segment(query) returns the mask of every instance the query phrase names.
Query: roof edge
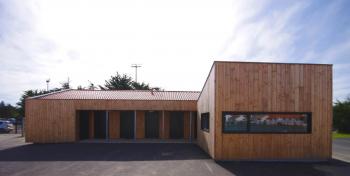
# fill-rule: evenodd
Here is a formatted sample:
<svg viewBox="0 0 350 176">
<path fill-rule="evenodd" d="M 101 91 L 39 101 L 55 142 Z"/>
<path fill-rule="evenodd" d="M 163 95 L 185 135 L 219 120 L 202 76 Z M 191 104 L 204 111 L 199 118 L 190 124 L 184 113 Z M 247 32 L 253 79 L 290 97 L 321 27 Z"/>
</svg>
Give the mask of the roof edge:
<svg viewBox="0 0 350 176">
<path fill-rule="evenodd" d="M 152 90 L 97 90 L 81 89 L 82 90 L 76 89 L 66 89 L 64 90 L 80 91 L 112 91 L 110 92 L 115 91 L 128 91 L 133 92 L 131 91 L 147 92 L 151 92 Z M 155 92 L 184 92 L 195 93 L 199 93 L 202 91 L 176 91 L 170 90 L 172 91 L 160 90 L 153 90 L 154 93 Z M 59 92 L 58 90 L 57 92 Z"/>
<path fill-rule="evenodd" d="M 197 102 L 201 96 L 203 91 L 206 84 L 213 69 L 216 63 L 216 62 L 215 60 L 212 64 L 212 65 L 206 79 L 203 85 L 199 95 L 197 99 Z"/>
<path fill-rule="evenodd" d="M 329 64 L 317 63 L 293 63 L 277 62 L 262 62 L 254 61 L 256 62 L 252 61 L 214 61 L 214 65 L 216 63 L 243 63 L 243 64 L 245 63 L 250 64 L 248 63 L 255 64 L 281 64 L 296 65 L 326 65 L 333 66 L 333 64 Z"/>
<path fill-rule="evenodd" d="M 73 90 L 74 89 L 63 89 L 65 90 L 56 91 L 44 94 L 31 97 L 25 98 L 29 100 L 30 99 L 36 99 L 51 95 L 60 93 Z"/>
</svg>

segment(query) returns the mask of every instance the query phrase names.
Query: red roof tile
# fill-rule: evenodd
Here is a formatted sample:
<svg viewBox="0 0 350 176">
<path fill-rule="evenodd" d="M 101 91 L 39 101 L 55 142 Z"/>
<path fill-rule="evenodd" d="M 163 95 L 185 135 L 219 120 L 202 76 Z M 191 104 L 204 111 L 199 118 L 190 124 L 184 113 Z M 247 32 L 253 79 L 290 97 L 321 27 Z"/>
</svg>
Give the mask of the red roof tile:
<svg viewBox="0 0 350 176">
<path fill-rule="evenodd" d="M 197 100 L 199 96 L 200 92 L 194 91 L 160 91 L 140 90 L 68 90 L 64 91 L 56 92 L 53 93 L 35 97 L 32 98 L 37 99 L 63 99 L 72 100 L 91 99 L 114 100 Z"/>
</svg>

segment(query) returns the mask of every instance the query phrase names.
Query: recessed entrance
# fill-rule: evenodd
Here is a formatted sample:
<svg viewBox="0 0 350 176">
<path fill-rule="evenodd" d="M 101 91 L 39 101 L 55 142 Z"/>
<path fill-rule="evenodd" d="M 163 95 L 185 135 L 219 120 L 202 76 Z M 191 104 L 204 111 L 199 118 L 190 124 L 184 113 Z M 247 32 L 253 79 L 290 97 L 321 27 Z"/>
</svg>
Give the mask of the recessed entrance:
<svg viewBox="0 0 350 176">
<path fill-rule="evenodd" d="M 145 137 L 148 138 L 159 138 L 159 112 L 157 111 L 148 111 L 146 112 L 145 113 Z"/>
<path fill-rule="evenodd" d="M 178 112 L 170 112 L 170 138 L 173 139 L 177 139 L 184 138 L 184 112 L 176 111 Z"/>
<path fill-rule="evenodd" d="M 89 111 L 79 111 L 79 139 L 81 140 L 88 139 L 89 137 Z"/>
<path fill-rule="evenodd" d="M 135 123 L 134 118 L 134 111 L 121 111 L 120 114 L 120 138 L 130 139 L 134 138 L 134 127 Z"/>
<path fill-rule="evenodd" d="M 99 139 L 106 139 L 107 136 L 106 131 L 106 111 L 94 111 L 94 138 Z"/>
</svg>

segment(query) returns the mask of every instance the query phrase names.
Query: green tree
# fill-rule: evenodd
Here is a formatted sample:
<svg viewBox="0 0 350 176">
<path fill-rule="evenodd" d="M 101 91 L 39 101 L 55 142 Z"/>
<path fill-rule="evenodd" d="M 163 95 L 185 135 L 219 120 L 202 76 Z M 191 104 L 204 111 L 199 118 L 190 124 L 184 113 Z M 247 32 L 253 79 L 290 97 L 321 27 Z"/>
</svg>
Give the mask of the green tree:
<svg viewBox="0 0 350 176">
<path fill-rule="evenodd" d="M 37 96 L 45 94 L 52 92 L 60 91 L 63 89 L 61 88 L 55 88 L 48 91 L 46 90 L 28 90 L 24 91 L 22 95 L 21 96 L 20 100 L 17 104 L 18 108 L 18 113 L 19 111 L 20 116 L 24 117 L 25 113 L 25 99 L 31 97 Z"/>
<path fill-rule="evenodd" d="M 350 97 L 349 97 L 344 101 L 338 101 L 334 104 L 333 109 L 333 122 L 334 128 L 343 133 L 350 133 Z"/>
<path fill-rule="evenodd" d="M 145 82 L 140 83 L 133 81 L 132 77 L 129 76 L 125 74 L 122 75 L 117 72 L 115 76 L 111 76 L 111 78 L 110 79 L 105 81 L 105 85 L 103 86 L 99 85 L 100 89 L 105 90 L 147 90 L 154 89 L 150 87 L 149 84 L 143 83 Z M 161 88 L 156 88 L 156 90 L 159 90 Z"/>
<path fill-rule="evenodd" d="M 0 104 L 0 118 L 17 118 L 19 116 L 18 109 L 10 104 L 7 104 L 3 101 L 1 101 Z"/>
<path fill-rule="evenodd" d="M 71 87 L 70 88 L 70 83 L 68 81 L 66 82 L 61 83 L 62 89 L 70 89 Z"/>
<path fill-rule="evenodd" d="M 139 90 L 150 90 L 151 89 L 149 85 L 150 84 L 146 84 L 142 82 L 143 83 L 139 83 L 134 81 L 131 83 L 132 89 Z"/>
</svg>

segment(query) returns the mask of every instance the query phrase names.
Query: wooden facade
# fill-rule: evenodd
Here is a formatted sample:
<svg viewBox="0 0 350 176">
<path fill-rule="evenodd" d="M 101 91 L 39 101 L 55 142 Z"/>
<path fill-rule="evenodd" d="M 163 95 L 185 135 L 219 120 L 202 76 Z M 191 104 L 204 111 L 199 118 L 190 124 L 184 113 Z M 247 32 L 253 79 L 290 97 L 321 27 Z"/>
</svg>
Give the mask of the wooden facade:
<svg viewBox="0 0 350 176">
<path fill-rule="evenodd" d="M 323 160 L 331 159 L 332 141 L 331 135 L 332 125 L 332 65 L 320 64 L 292 64 L 270 63 L 228 62 L 214 62 L 206 81 L 200 94 L 198 100 L 106 100 L 100 99 L 96 100 L 88 99 L 70 100 L 60 99 L 26 99 L 26 131 L 25 136 L 27 142 L 42 143 L 79 142 L 79 125 L 80 110 L 89 111 L 88 115 L 89 130 L 88 139 L 94 139 L 94 111 L 102 110 L 108 112 L 108 139 L 119 139 L 121 135 L 120 129 L 121 123 L 121 111 L 127 110 L 136 112 L 135 131 L 135 139 L 142 139 L 146 138 L 145 129 L 145 113 L 149 111 L 156 111 L 160 113 L 159 124 L 159 139 L 169 139 L 171 135 L 171 112 L 176 111 L 184 111 L 184 120 L 183 139 L 192 139 L 197 137 L 197 144 L 213 158 L 217 160 Z M 297 113 L 306 112 L 312 114 L 311 121 L 311 131 L 307 133 L 231 133 L 223 132 L 223 112 L 236 112 Z M 209 131 L 201 130 L 201 113 L 209 113 Z"/>
<path fill-rule="evenodd" d="M 332 65 L 310 64 L 288 64 L 266 63 L 222 62 L 215 62 L 198 101 L 198 114 L 210 112 L 210 133 L 198 129 L 198 143 L 205 150 L 216 160 L 291 160 L 295 159 L 318 160 L 325 160 L 331 158 L 332 142 L 331 134 L 332 124 Z M 222 124 L 222 111 L 241 112 L 308 112 L 312 113 L 312 129 L 311 133 L 305 134 L 279 134 L 239 133 L 235 134 L 229 133 L 223 133 Z M 200 119 L 198 119 L 198 126 L 200 123 Z"/>
<path fill-rule="evenodd" d="M 169 138 L 169 111 L 185 111 L 184 125 L 189 125 L 189 112 L 196 111 L 196 101 L 147 101 L 125 100 L 121 101 L 109 100 L 60 100 L 26 99 L 26 131 L 25 136 L 27 142 L 44 143 L 74 142 L 79 140 L 79 127 L 77 119 L 80 110 L 86 110 L 90 111 L 89 116 L 89 138 L 94 139 L 93 126 L 93 110 L 105 110 L 109 112 L 109 126 L 117 125 L 113 128 L 109 128 L 109 135 L 111 139 L 116 139 L 120 137 L 118 126 L 119 124 L 120 110 L 135 110 L 137 115 L 136 126 L 136 138 L 140 139 L 144 138 L 144 111 L 153 110 L 159 111 L 163 114 L 164 110 L 164 127 L 162 126 L 163 122 L 163 118 L 160 118 L 160 138 L 167 139 Z M 185 139 L 189 139 L 189 126 L 184 126 Z"/>
</svg>

